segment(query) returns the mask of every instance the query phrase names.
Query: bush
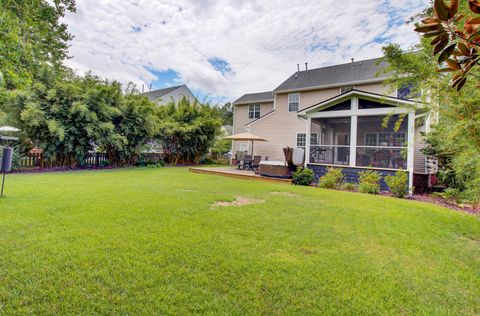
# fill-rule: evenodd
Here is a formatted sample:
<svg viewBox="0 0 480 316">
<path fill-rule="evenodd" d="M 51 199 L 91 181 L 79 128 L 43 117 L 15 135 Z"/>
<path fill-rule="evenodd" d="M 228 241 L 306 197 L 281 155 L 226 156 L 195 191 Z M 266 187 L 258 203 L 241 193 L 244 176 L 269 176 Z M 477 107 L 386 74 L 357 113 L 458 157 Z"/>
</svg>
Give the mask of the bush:
<svg viewBox="0 0 480 316">
<path fill-rule="evenodd" d="M 320 178 L 319 185 L 321 188 L 334 189 L 339 189 L 341 186 L 343 182 L 344 176 L 342 170 L 344 169 L 340 168 L 328 167 L 327 172 L 325 175 Z"/>
<path fill-rule="evenodd" d="M 303 185 L 307 186 L 314 182 L 315 178 L 314 173 L 311 169 L 305 168 L 295 171 L 297 172 L 292 173 L 294 184 L 299 185 Z"/>
<path fill-rule="evenodd" d="M 403 198 L 407 194 L 408 188 L 408 175 L 406 172 L 402 171 L 397 171 L 395 175 L 389 175 L 385 176 L 385 181 L 390 190 L 394 195 L 395 196 L 399 198 Z"/>
<path fill-rule="evenodd" d="M 455 188 L 446 188 L 441 194 L 442 197 L 449 201 L 457 203 L 460 203 L 461 199 L 462 192 L 459 189 Z"/>
<path fill-rule="evenodd" d="M 359 172 L 359 191 L 363 193 L 376 194 L 380 193 L 380 181 L 381 177 L 380 174 L 372 170 L 367 170 Z"/>
<path fill-rule="evenodd" d="M 349 182 L 345 182 L 344 184 L 343 182 L 342 188 L 343 190 L 348 191 L 355 191 L 356 189 L 356 184 Z"/>
</svg>

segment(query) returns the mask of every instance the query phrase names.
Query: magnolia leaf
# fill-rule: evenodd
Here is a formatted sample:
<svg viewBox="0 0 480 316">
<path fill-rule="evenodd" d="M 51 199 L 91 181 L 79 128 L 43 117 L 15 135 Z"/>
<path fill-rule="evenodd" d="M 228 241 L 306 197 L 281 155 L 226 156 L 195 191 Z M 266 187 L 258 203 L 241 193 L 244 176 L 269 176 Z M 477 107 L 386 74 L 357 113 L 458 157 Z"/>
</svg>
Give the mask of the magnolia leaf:
<svg viewBox="0 0 480 316">
<path fill-rule="evenodd" d="M 448 35 L 449 34 L 446 33 L 442 34 L 438 36 L 431 41 L 430 45 L 432 45 L 432 46 L 437 44 L 444 39 L 448 41 Z"/>
<path fill-rule="evenodd" d="M 436 30 L 428 32 L 424 34 L 424 37 L 432 37 L 437 35 L 446 34 L 446 32 L 442 29 L 440 30 Z"/>
<path fill-rule="evenodd" d="M 464 69 L 464 73 L 468 72 L 476 63 L 476 60 L 473 59 L 467 62 L 465 67 Z"/>
<path fill-rule="evenodd" d="M 457 87 L 457 91 L 460 91 L 461 89 L 465 84 L 467 80 L 467 78 L 465 77 L 463 78 L 458 82 Z"/>
<path fill-rule="evenodd" d="M 469 0 L 469 6 L 471 11 L 477 14 L 480 14 L 480 1 L 476 0 Z"/>
<path fill-rule="evenodd" d="M 442 40 L 435 46 L 433 53 L 434 57 L 435 56 L 443 50 L 448 44 L 448 38 L 446 38 Z"/>
<path fill-rule="evenodd" d="M 459 14 L 456 18 L 455 16 L 454 22 L 457 22 L 465 17 L 465 15 L 463 14 Z"/>
<path fill-rule="evenodd" d="M 458 48 L 463 55 L 466 56 L 471 56 L 471 52 L 470 50 L 464 43 L 460 42 L 458 44 Z"/>
<path fill-rule="evenodd" d="M 459 57 L 461 57 L 459 58 L 464 57 L 463 53 L 459 52 L 461 51 L 455 50 L 452 54 L 454 56 Z"/>
<path fill-rule="evenodd" d="M 453 80 L 452 87 L 454 87 L 464 78 L 463 75 L 458 75 L 456 76 L 455 76 Z"/>
<path fill-rule="evenodd" d="M 441 22 L 436 18 L 430 17 L 429 17 L 427 18 L 426 18 L 420 21 L 424 24 L 428 24 Z"/>
<path fill-rule="evenodd" d="M 459 0 L 451 0 L 450 2 L 449 9 L 449 13 L 448 18 L 450 19 L 452 18 L 457 14 L 459 5 Z"/>
<path fill-rule="evenodd" d="M 469 42 L 474 41 L 479 38 L 480 38 L 480 31 L 477 32 L 471 35 L 468 39 Z"/>
<path fill-rule="evenodd" d="M 427 24 L 416 28 L 413 30 L 417 32 L 424 33 L 429 32 L 437 30 L 442 30 L 443 28 L 441 24 L 439 23 L 433 23 L 431 24 Z"/>
<path fill-rule="evenodd" d="M 449 14 L 450 8 L 445 4 L 444 0 L 435 0 L 434 3 L 434 9 L 436 17 L 441 21 L 447 21 L 449 18 Z"/>
<path fill-rule="evenodd" d="M 445 61 L 453 52 L 455 50 L 456 44 L 454 43 L 443 50 L 438 59 L 438 62 L 441 63 Z"/>
<path fill-rule="evenodd" d="M 451 68 L 458 70 L 461 70 L 462 68 L 461 66 L 456 60 L 452 59 L 447 59 L 446 62 L 450 67 Z"/>
<path fill-rule="evenodd" d="M 474 25 L 480 24 L 480 17 L 476 17 L 478 18 L 470 18 L 464 23 L 468 24 L 466 23 L 471 24 L 476 24 Z"/>
</svg>

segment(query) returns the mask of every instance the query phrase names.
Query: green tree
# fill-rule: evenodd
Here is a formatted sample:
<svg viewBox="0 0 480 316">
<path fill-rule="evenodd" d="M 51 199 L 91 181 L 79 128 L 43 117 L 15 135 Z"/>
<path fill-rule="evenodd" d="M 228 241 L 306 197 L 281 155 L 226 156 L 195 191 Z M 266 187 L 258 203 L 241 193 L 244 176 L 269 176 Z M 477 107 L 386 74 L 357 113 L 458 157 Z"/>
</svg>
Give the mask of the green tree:
<svg viewBox="0 0 480 316">
<path fill-rule="evenodd" d="M 139 152 L 144 144 L 152 138 L 156 131 L 157 125 L 156 109 L 154 104 L 150 102 L 144 97 L 137 95 L 124 96 L 119 83 L 103 80 L 91 74 L 81 77 L 75 75 L 70 71 L 57 71 L 51 67 L 45 67 L 40 76 L 35 77 L 35 82 L 29 90 L 10 94 L 6 101 L 7 108 L 11 109 L 11 117 L 17 116 L 18 123 L 22 130 L 23 147 L 25 151 L 34 146 L 41 148 L 44 152 L 44 157 L 49 165 L 74 167 L 82 164 L 84 158 L 89 151 L 98 150 L 107 152 L 112 163 L 119 164 L 130 163 Z"/>
<path fill-rule="evenodd" d="M 72 39 L 72 35 L 67 30 L 66 24 L 60 22 L 66 11 L 75 12 L 75 0 L 57 0 L 53 1 L 39 0 L 26 1 L 12 0 L 0 0 L 0 37 L 1 41 L 0 50 L 0 86 L 7 90 L 25 86 L 32 82 L 33 74 L 37 71 L 37 67 L 47 63 L 55 67 L 60 67 L 63 60 L 67 57 L 68 47 L 68 41 Z"/>
<path fill-rule="evenodd" d="M 472 201 L 480 201 L 480 149 L 480 108 L 478 101 L 480 98 L 480 91 L 478 87 L 480 83 L 478 67 L 474 67 L 469 70 L 469 80 L 464 83 L 461 94 L 451 87 L 452 79 L 448 73 L 436 71 L 438 67 L 438 61 L 434 53 L 435 46 L 430 45 L 430 38 L 424 36 L 418 45 L 409 50 L 402 50 L 398 45 L 391 45 L 384 47 L 385 56 L 390 65 L 388 72 L 392 74 L 387 83 L 399 86 L 408 85 L 412 87 L 412 95 L 422 94 L 421 100 L 425 101 L 417 106 L 429 108 L 434 123 L 432 132 L 427 135 L 428 146 L 427 153 L 441 158 L 439 167 L 441 172 L 449 172 L 454 177 L 456 182 L 465 188 Z M 413 18 L 412 22 L 419 25 L 420 21 L 429 18 L 434 12 L 433 8 L 429 8 Z M 460 5 L 459 12 L 463 14 L 471 14 L 466 2 Z"/>
<path fill-rule="evenodd" d="M 184 98 L 176 104 L 173 102 L 159 108 L 158 115 L 160 121 L 158 133 L 156 138 L 161 145 L 170 163 L 177 164 L 179 163 L 186 164 L 198 163 L 201 158 L 206 155 L 214 143 L 217 135 L 219 135 L 222 123 L 222 119 L 217 109 L 208 105 L 204 105 L 196 103 L 191 103 Z"/>
</svg>

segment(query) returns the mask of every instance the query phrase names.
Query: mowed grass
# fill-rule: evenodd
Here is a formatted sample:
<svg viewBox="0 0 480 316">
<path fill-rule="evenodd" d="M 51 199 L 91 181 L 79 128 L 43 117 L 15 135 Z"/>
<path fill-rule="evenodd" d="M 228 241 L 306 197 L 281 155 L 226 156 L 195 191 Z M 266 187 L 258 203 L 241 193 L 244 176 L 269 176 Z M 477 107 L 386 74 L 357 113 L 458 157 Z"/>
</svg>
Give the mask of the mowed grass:
<svg viewBox="0 0 480 316">
<path fill-rule="evenodd" d="M 362 314 L 480 314 L 480 220 L 476 217 L 427 204 L 397 199 L 263 182 L 232 179 L 219 176 L 194 174 L 183 168 L 144 169 L 7 175 L 6 198 L 0 200 L 0 314 L 179 314 Z M 212 207 L 217 200 L 233 201 L 237 195 L 250 199 L 264 199 L 263 203 L 231 207 Z"/>
</svg>

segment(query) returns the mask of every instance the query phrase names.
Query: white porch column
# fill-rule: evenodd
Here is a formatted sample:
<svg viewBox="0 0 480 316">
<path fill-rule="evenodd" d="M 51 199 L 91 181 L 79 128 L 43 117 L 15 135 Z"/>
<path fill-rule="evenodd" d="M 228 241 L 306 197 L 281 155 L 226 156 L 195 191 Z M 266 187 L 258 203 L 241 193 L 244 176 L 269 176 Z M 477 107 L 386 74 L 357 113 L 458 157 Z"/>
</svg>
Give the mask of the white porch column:
<svg viewBox="0 0 480 316">
<path fill-rule="evenodd" d="M 306 144 L 305 153 L 304 166 L 306 167 L 309 162 L 310 158 L 310 151 L 311 133 L 311 117 L 308 117 L 307 120 L 307 125 Z"/>
<path fill-rule="evenodd" d="M 356 156 L 357 138 L 358 120 L 358 116 L 356 115 L 352 115 L 351 118 L 350 144 L 349 166 L 351 167 L 355 167 L 356 165 Z M 355 97 L 351 99 L 351 110 L 355 113 L 358 109 L 358 98 Z"/>
<path fill-rule="evenodd" d="M 408 118 L 408 145 L 407 166 L 407 170 L 409 173 L 409 194 L 412 195 L 413 193 L 414 159 L 414 147 L 415 137 L 414 139 L 415 131 L 415 112 L 413 111 L 409 111 Z"/>
<path fill-rule="evenodd" d="M 357 114 L 350 117 L 352 118 L 351 119 L 350 148 L 349 166 L 351 167 L 355 167 L 356 163 L 356 156 L 357 138 L 358 118 Z"/>
</svg>

